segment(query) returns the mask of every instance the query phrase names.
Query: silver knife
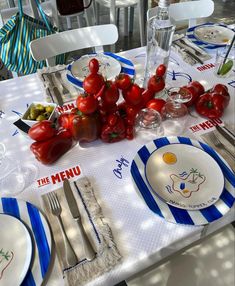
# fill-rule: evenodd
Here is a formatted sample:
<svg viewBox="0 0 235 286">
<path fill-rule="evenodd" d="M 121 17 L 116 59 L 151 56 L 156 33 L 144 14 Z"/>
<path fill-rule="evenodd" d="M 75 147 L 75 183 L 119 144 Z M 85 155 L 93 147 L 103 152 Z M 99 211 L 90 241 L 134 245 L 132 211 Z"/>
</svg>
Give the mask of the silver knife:
<svg viewBox="0 0 235 286">
<path fill-rule="evenodd" d="M 90 261 L 94 259 L 95 257 L 95 252 L 89 240 L 82 224 L 81 217 L 76 200 L 75 199 L 74 195 L 69 182 L 68 179 L 65 179 L 63 183 L 63 186 L 66 199 L 72 216 L 77 223 L 81 234 L 82 241 L 84 253 L 87 260 Z"/>
<path fill-rule="evenodd" d="M 235 143 L 234 137 L 233 139 L 229 134 L 229 133 L 226 132 L 221 126 L 217 125 L 216 124 L 216 129 L 228 142 L 232 144 L 233 147 Z"/>
<path fill-rule="evenodd" d="M 58 88 L 55 86 L 53 88 L 53 92 L 59 105 L 62 106 L 63 106 L 64 103 L 60 92 Z"/>
</svg>

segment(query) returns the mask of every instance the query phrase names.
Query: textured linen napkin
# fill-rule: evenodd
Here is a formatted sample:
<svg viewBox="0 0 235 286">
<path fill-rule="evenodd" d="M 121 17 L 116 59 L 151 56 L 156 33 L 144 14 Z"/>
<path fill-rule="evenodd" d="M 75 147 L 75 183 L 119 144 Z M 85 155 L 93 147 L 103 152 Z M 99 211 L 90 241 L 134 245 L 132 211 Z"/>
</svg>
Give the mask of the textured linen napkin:
<svg viewBox="0 0 235 286">
<path fill-rule="evenodd" d="M 89 181 L 86 177 L 84 177 L 70 184 L 77 202 L 82 219 L 83 226 L 96 253 L 96 257 L 91 261 L 86 260 L 85 256 L 82 250 L 81 239 L 79 229 L 76 222 L 72 217 L 65 197 L 63 187 L 52 192 L 56 193 L 62 208 L 61 218 L 69 240 L 78 258 L 78 263 L 74 266 L 69 268 L 66 261 L 65 250 L 61 233 L 61 229 L 57 217 L 52 214 L 49 206 L 47 194 L 43 195 L 42 198 L 44 209 L 49 221 L 52 231 L 54 237 L 56 250 L 64 278 L 69 286 L 83 285 L 98 276 L 112 269 L 117 264 L 121 257 L 114 241 L 110 227 L 104 222 L 104 218 L 100 207 L 95 197 L 93 189 Z"/>
<path fill-rule="evenodd" d="M 39 78 L 43 83 L 45 87 L 46 91 L 46 95 L 44 99 L 45 101 L 50 102 L 58 103 L 53 89 L 55 86 L 58 87 L 64 103 L 75 100 L 77 98 L 79 91 L 79 89 L 74 86 L 67 80 L 66 75 L 66 65 L 56 65 L 58 66 L 50 67 L 46 67 L 37 71 Z M 67 93 L 63 94 L 62 90 L 61 89 L 61 85 L 58 81 L 53 75 L 56 71 L 60 72 L 61 76 L 61 81 L 68 91 Z M 47 74 L 52 75 L 52 80 L 47 76 L 49 75 Z"/>
</svg>

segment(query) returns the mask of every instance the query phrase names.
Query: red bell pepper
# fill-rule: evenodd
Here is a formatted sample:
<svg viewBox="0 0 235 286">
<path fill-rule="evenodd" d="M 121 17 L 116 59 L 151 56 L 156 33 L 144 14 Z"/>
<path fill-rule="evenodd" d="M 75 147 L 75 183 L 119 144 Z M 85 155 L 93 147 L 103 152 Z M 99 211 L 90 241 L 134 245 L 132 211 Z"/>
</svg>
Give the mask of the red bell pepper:
<svg viewBox="0 0 235 286">
<path fill-rule="evenodd" d="M 228 104 L 229 97 L 216 93 L 205 93 L 199 97 L 195 105 L 195 108 L 198 113 L 203 116 L 212 119 L 220 118 L 223 114 L 224 110 Z"/>
<path fill-rule="evenodd" d="M 109 143 L 117 142 L 122 140 L 124 139 L 126 134 L 125 125 L 123 120 L 119 115 L 115 114 L 112 114 L 108 116 L 107 123 L 104 124 L 102 128 L 101 135 L 102 142 L 103 141 Z"/>
<path fill-rule="evenodd" d="M 63 130 L 63 131 L 59 133 L 53 137 L 45 141 L 37 142 L 33 142 L 35 143 L 31 144 L 30 149 L 33 153 L 38 161 L 42 162 L 44 164 L 51 164 L 57 160 L 58 159 L 72 147 L 73 139 L 72 141 L 72 136 L 70 132 L 66 130 Z"/>
<path fill-rule="evenodd" d="M 80 141 L 91 142 L 99 138 L 100 133 L 101 129 L 101 120 L 98 112 L 92 114 L 86 115 L 77 109 L 73 109 L 72 111 L 70 125 L 69 131 L 70 130 L 72 134 L 74 139 Z"/>
<path fill-rule="evenodd" d="M 56 128 L 55 130 L 55 124 L 51 121 L 47 120 L 43 120 L 45 121 L 38 122 L 33 125 L 29 130 L 28 134 L 30 138 L 36 141 L 42 141 L 47 140 L 55 136 L 57 132 Z"/>
</svg>

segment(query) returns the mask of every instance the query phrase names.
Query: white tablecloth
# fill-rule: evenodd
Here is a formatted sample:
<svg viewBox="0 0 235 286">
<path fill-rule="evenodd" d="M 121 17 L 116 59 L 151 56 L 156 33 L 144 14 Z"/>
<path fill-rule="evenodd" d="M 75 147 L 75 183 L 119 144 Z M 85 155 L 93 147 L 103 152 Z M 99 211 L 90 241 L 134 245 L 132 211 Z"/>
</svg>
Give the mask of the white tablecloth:
<svg viewBox="0 0 235 286">
<path fill-rule="evenodd" d="M 0 83 L 0 141 L 7 146 L 7 154 L 22 162 L 30 162 L 38 167 L 38 178 L 43 178 L 70 167 L 79 165 L 82 171 L 92 182 L 95 188 L 97 199 L 101 206 L 105 217 L 111 227 L 115 241 L 123 257 L 122 261 L 116 268 L 93 281 L 88 285 L 113 285 L 135 274 L 165 257 L 199 239 L 204 228 L 200 227 L 175 224 L 167 222 L 152 212 L 134 188 L 130 175 L 130 164 L 138 149 L 142 146 L 143 142 L 137 139 L 130 141 L 126 140 L 113 144 L 108 144 L 98 141 L 82 146 L 77 145 L 52 166 L 45 166 L 36 161 L 29 148 L 32 141 L 23 135 L 18 133 L 17 129 L 12 123 L 18 119 L 32 101 L 41 101 L 46 94 L 37 74 L 5 81 Z M 234 94 L 235 82 L 232 78 L 225 80 L 219 80 L 214 77 L 211 68 L 200 71 L 182 62 L 179 57 L 173 54 L 171 58 L 170 66 L 178 66 L 181 71 L 189 75 L 195 80 L 199 80 L 207 89 L 219 82 L 227 84 L 231 97 L 231 102 L 224 115 L 223 120 L 230 124 L 234 124 Z M 38 183 L 36 181 L 17 197 L 29 201 L 40 207 L 40 194 L 59 187 L 60 183 L 47 185 L 47 187 L 39 188 Z M 138 83 L 144 67 L 144 48 L 139 48 L 119 54 L 133 61 L 136 67 Z M 206 232 L 209 233 L 233 221 L 235 212 L 231 211 L 225 217 L 210 224 Z M 48 281 L 46 285 L 63 285 L 63 280 L 56 260 Z M 122 179 L 115 176 L 112 171 L 117 167 L 117 161 L 122 157 L 129 161 L 129 167 L 122 167 Z M 192 133 L 186 131 L 184 135 L 193 137 Z M 190 125 L 197 120 L 192 118 L 188 123 Z M 184 77 L 182 77 L 182 83 L 184 83 Z"/>
</svg>

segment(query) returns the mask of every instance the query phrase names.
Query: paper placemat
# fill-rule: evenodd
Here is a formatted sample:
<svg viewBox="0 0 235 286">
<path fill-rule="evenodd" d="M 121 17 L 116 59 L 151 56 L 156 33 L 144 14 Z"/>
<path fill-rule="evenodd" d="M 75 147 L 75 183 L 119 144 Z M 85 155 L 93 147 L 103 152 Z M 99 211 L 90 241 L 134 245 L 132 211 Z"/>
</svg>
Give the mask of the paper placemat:
<svg viewBox="0 0 235 286">
<path fill-rule="evenodd" d="M 78 263 L 72 267 L 68 267 L 66 260 L 64 245 L 58 218 L 52 214 L 49 206 L 47 194 L 43 195 L 42 198 L 44 208 L 51 226 L 55 242 L 56 250 L 64 277 L 69 285 L 83 285 L 98 276 L 112 269 L 118 262 L 122 258 L 113 239 L 112 233 L 110 227 L 104 222 L 104 218 L 100 207 L 95 197 L 93 189 L 87 177 L 83 177 L 70 184 L 77 202 L 82 218 L 82 222 L 86 232 L 93 247 L 96 252 L 96 257 L 91 261 L 87 261 L 82 250 L 81 243 L 81 239 L 77 222 L 72 217 L 64 194 L 63 187 L 54 191 L 56 193 L 62 208 L 61 218 L 63 222 L 69 240 L 78 258 Z"/>
</svg>

